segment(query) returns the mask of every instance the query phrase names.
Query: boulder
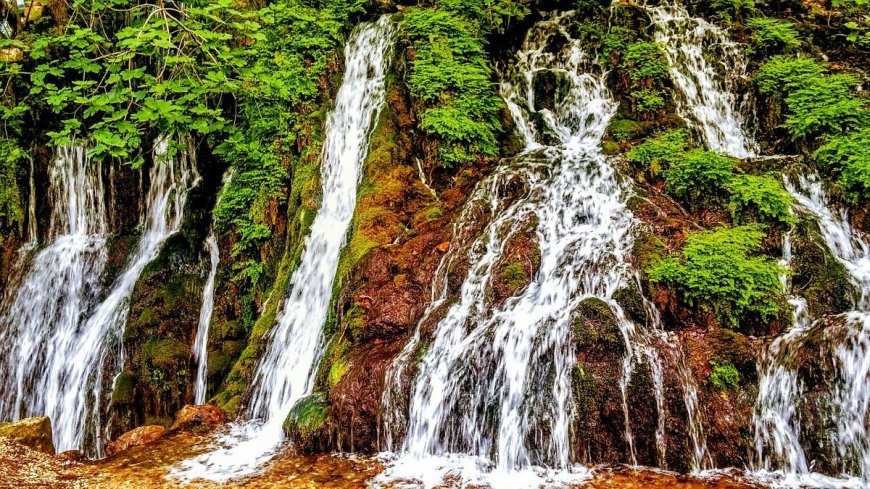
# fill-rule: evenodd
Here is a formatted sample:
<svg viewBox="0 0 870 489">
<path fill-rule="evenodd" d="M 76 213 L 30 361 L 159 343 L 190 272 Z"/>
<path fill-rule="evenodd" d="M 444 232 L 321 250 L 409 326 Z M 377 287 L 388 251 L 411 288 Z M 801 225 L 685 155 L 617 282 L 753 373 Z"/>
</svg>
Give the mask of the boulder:
<svg viewBox="0 0 870 489">
<path fill-rule="evenodd" d="M 28 447 L 41 452 L 49 454 L 55 454 L 55 448 L 53 443 L 51 423 L 49 417 L 34 417 L 11 423 L 0 423 L 0 437 L 8 438 Z"/>
<path fill-rule="evenodd" d="M 108 445 L 106 453 L 110 456 L 114 456 L 134 447 L 146 445 L 154 442 L 161 438 L 166 433 L 166 429 L 162 426 L 156 425 L 145 426 L 134 429 L 122 435 Z"/>
<path fill-rule="evenodd" d="M 24 61 L 24 52 L 20 48 L 14 47 L 6 47 L 4 48 L 0 48 L 0 61 L 10 63 L 18 63 Z"/>
<path fill-rule="evenodd" d="M 216 406 L 212 405 L 185 405 L 178 414 L 175 421 L 170 430 L 171 431 L 200 431 L 209 430 L 219 425 L 226 423 L 226 418 L 222 410 Z"/>
</svg>

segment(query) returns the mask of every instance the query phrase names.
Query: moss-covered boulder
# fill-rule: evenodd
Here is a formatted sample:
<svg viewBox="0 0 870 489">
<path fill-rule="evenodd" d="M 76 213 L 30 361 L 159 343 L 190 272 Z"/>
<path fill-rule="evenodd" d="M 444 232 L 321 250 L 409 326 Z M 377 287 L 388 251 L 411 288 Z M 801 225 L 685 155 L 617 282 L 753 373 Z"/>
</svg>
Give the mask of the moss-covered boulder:
<svg viewBox="0 0 870 489">
<path fill-rule="evenodd" d="M 327 449 L 328 445 L 324 442 L 328 439 L 328 435 L 325 431 L 326 424 L 331 409 L 324 393 L 316 393 L 302 398 L 293 406 L 284 423 L 284 431 L 287 437 L 294 442 L 298 449 L 304 452 L 310 452 Z"/>
</svg>

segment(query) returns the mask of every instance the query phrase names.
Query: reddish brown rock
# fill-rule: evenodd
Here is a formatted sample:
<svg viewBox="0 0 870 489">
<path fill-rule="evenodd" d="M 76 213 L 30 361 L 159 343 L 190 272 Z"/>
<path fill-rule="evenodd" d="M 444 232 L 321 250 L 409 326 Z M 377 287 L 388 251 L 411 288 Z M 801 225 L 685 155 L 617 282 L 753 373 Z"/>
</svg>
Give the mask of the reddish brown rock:
<svg viewBox="0 0 870 489">
<path fill-rule="evenodd" d="M 140 427 L 125 433 L 108 445 L 106 453 L 110 456 L 114 456 L 135 447 L 150 444 L 160 439 L 166 433 L 166 429 L 162 426 L 156 425 Z"/>
<path fill-rule="evenodd" d="M 208 430 L 222 424 L 226 423 L 226 418 L 223 412 L 217 407 L 213 405 L 185 405 L 178 414 L 175 421 L 170 430 L 173 431 L 199 431 Z"/>
</svg>

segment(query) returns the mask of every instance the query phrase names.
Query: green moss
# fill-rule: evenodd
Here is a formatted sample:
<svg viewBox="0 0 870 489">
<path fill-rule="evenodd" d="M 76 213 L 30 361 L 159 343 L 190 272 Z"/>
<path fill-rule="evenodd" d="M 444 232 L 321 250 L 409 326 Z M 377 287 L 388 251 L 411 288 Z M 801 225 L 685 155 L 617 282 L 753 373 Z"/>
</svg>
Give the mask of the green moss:
<svg viewBox="0 0 870 489">
<path fill-rule="evenodd" d="M 582 300 L 574 313 L 574 317 L 572 325 L 572 333 L 575 344 L 582 350 L 603 346 L 609 349 L 619 348 L 622 343 L 616 318 L 610 306 L 601 299 L 593 297 Z"/>
<path fill-rule="evenodd" d="M 641 270 L 645 271 L 657 265 L 664 259 L 666 247 L 663 241 L 653 234 L 647 233 L 635 240 L 633 248 L 633 254 Z"/>
<path fill-rule="evenodd" d="M 637 136 L 641 132 L 642 128 L 640 124 L 632 120 L 626 119 L 614 119 L 608 128 L 608 133 L 613 140 L 622 142 L 631 140 Z"/>
<path fill-rule="evenodd" d="M 167 372 L 172 372 L 178 370 L 181 366 L 186 367 L 189 359 L 190 351 L 188 345 L 176 339 L 170 338 L 168 339 L 151 339 L 143 345 L 142 353 L 144 361 L 152 367 Z"/>
<path fill-rule="evenodd" d="M 523 287 L 529 283 L 530 278 L 526 272 L 524 264 L 521 262 L 514 262 L 512 263 L 508 263 L 501 266 L 501 276 L 512 293 Z"/>
<path fill-rule="evenodd" d="M 324 394 L 316 393 L 302 398 L 294 405 L 284 423 L 284 430 L 289 436 L 294 437 L 308 438 L 315 435 L 323 425 L 330 413 L 330 407 Z"/>
<path fill-rule="evenodd" d="M 126 369 L 119 374 L 114 383 L 115 387 L 112 396 L 112 402 L 115 404 L 132 404 L 135 400 L 135 392 L 137 381 L 137 377 L 128 369 Z"/>
<path fill-rule="evenodd" d="M 712 370 L 709 379 L 710 383 L 717 389 L 724 391 L 731 390 L 735 390 L 739 387 L 740 376 L 738 371 L 732 364 L 728 363 L 711 362 Z"/>
</svg>

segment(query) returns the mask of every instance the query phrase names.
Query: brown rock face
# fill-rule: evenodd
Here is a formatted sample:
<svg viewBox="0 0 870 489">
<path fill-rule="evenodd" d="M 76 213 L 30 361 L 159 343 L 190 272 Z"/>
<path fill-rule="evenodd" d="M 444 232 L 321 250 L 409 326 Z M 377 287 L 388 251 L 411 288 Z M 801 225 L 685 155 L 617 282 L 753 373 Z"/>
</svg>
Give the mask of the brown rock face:
<svg viewBox="0 0 870 489">
<path fill-rule="evenodd" d="M 157 425 L 140 427 L 125 433 L 108 445 L 107 452 L 109 456 L 114 456 L 130 449 L 134 447 L 146 445 L 154 442 L 161 438 L 166 433 L 166 429 L 162 426 Z"/>
<path fill-rule="evenodd" d="M 55 448 L 53 443 L 51 423 L 49 417 L 32 417 L 16 422 L 0 424 L 0 437 L 7 438 L 38 451 L 49 454 L 55 454 Z"/>
<path fill-rule="evenodd" d="M 223 412 L 217 407 L 213 405 L 187 405 L 182 408 L 170 430 L 171 431 L 197 431 L 197 432 L 209 430 L 219 425 L 226 423 L 226 418 Z"/>
</svg>

